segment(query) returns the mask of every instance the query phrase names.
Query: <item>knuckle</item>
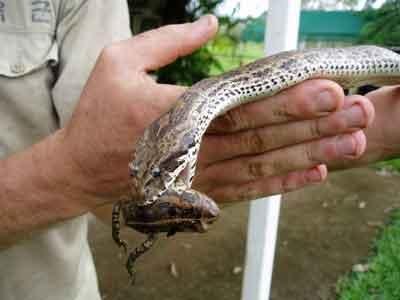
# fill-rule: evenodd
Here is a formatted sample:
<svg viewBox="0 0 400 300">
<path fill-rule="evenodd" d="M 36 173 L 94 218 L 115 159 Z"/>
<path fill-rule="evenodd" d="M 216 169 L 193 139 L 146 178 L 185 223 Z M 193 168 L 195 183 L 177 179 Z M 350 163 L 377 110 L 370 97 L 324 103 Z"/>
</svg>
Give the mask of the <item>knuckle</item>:
<svg viewBox="0 0 400 300">
<path fill-rule="evenodd" d="M 231 110 L 230 118 L 231 116 L 232 125 L 234 125 L 234 129 L 239 130 L 243 128 L 245 124 L 244 125 L 243 111 L 243 107 L 240 106 L 233 110 Z"/>
<path fill-rule="evenodd" d="M 306 183 L 305 177 L 297 172 L 292 172 L 294 173 L 289 173 L 282 181 L 282 189 L 285 193 L 287 192 L 291 192 L 305 185 Z"/>
<path fill-rule="evenodd" d="M 281 186 L 282 192 L 286 193 L 294 190 L 294 188 L 295 188 L 291 179 L 291 178 L 290 174 L 283 178 L 281 182 Z"/>
<path fill-rule="evenodd" d="M 284 179 L 279 179 L 275 184 L 276 191 L 279 193 L 284 193 L 286 192 L 284 183 Z"/>
<path fill-rule="evenodd" d="M 284 161 L 278 158 L 271 161 L 271 169 L 267 171 L 269 171 L 268 175 L 276 174 L 281 173 L 287 170 L 288 168 L 288 161 L 286 160 Z"/>
<path fill-rule="evenodd" d="M 119 57 L 120 49 L 121 48 L 119 44 L 120 43 L 112 43 L 112 44 L 105 46 L 101 52 L 100 57 L 100 59 L 108 61 L 110 60 L 112 61 Z"/>
<path fill-rule="evenodd" d="M 213 127 L 219 130 L 227 132 L 233 132 L 241 130 L 248 128 L 253 128 L 256 122 L 248 116 L 253 115 L 250 109 L 247 105 L 242 105 L 228 111 L 222 115 L 218 117 L 213 125 Z"/>
<path fill-rule="evenodd" d="M 241 202 L 243 201 L 247 201 L 251 199 L 252 199 L 252 195 L 254 195 L 254 191 L 252 190 L 246 189 L 244 190 L 239 192 L 236 196 L 236 200 Z"/>
<path fill-rule="evenodd" d="M 248 174 L 251 180 L 252 180 L 265 176 L 267 172 L 266 173 L 266 169 L 264 166 L 261 162 L 249 162 L 248 165 L 247 170 L 248 168 Z"/>
<path fill-rule="evenodd" d="M 239 201 L 247 201 L 256 199 L 262 196 L 262 194 L 257 185 L 251 185 L 246 187 L 238 193 L 238 197 L 237 197 Z"/>
<path fill-rule="evenodd" d="M 296 114 L 295 110 L 291 108 L 290 100 L 289 102 L 288 99 L 288 95 L 287 95 L 284 90 L 283 94 L 279 95 L 279 100 L 280 104 L 277 106 L 273 108 L 272 113 L 275 117 L 282 118 L 286 120 L 290 120 L 295 118 L 297 114 Z"/>
<path fill-rule="evenodd" d="M 287 179 L 284 179 L 282 183 L 281 188 L 283 193 L 286 193 L 294 191 L 296 188 L 296 186 L 291 182 Z"/>
<path fill-rule="evenodd" d="M 241 111 L 240 107 L 237 108 L 229 111 L 224 114 L 221 118 L 222 127 L 228 131 L 233 132 L 241 129 L 242 120 L 241 119 L 241 115 L 240 111 Z"/>
<path fill-rule="evenodd" d="M 266 147 L 266 142 L 263 137 L 263 136 L 259 130 L 253 130 L 243 135 L 243 143 L 249 152 L 254 153 L 258 153 L 263 151 Z"/>
<path fill-rule="evenodd" d="M 303 152 L 305 156 L 306 163 L 314 163 L 318 162 L 318 161 L 315 156 L 315 147 L 314 143 L 308 143 L 310 144 L 306 144 L 303 148 Z"/>
<path fill-rule="evenodd" d="M 329 132 L 332 133 L 339 133 L 344 131 L 348 126 L 345 117 L 341 116 L 337 116 L 337 117 L 330 119 L 328 124 Z"/>
<path fill-rule="evenodd" d="M 153 38 L 154 33 L 158 30 L 162 30 L 160 29 L 152 29 L 154 30 L 145 31 L 134 36 L 133 38 L 134 42 L 142 42 L 151 41 Z"/>
<path fill-rule="evenodd" d="M 321 127 L 321 119 L 317 119 L 312 121 L 309 123 L 309 133 L 312 138 L 318 138 L 323 136 L 323 133 Z"/>
</svg>

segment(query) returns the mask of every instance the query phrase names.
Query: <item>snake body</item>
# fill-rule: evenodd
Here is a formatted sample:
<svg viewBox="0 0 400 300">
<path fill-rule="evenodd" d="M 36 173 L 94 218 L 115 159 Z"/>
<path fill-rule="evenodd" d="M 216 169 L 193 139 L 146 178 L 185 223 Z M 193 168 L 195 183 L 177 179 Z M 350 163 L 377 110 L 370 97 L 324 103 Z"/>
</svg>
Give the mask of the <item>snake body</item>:
<svg viewBox="0 0 400 300">
<path fill-rule="evenodd" d="M 154 202 L 168 190 L 179 192 L 190 188 L 195 170 L 197 156 L 202 136 L 210 123 L 214 118 L 235 107 L 248 102 L 255 101 L 260 98 L 273 95 L 300 82 L 314 78 L 325 78 L 335 81 L 345 88 L 359 86 L 367 83 L 379 85 L 399 82 L 400 70 L 400 56 L 389 50 L 373 46 L 359 46 L 339 49 L 317 49 L 298 52 L 294 51 L 285 52 L 262 59 L 238 69 L 215 77 L 203 80 L 193 86 L 182 95 L 173 108 L 150 126 L 136 146 L 134 157 L 130 165 L 133 186 L 137 195 L 141 195 L 137 200 L 144 205 L 148 205 Z"/>
<path fill-rule="evenodd" d="M 191 188 L 198 154 L 202 137 L 212 120 L 234 107 L 269 96 L 309 79 L 322 78 L 333 80 L 345 88 L 360 86 L 365 84 L 384 85 L 400 83 L 400 56 L 390 50 L 374 46 L 355 46 L 357 47 L 315 49 L 284 52 L 258 60 L 240 68 L 221 75 L 203 80 L 189 88 L 178 100 L 173 108 L 148 127 L 136 145 L 132 161 L 129 165 L 132 181 L 132 193 L 136 197 L 122 205 L 123 216 L 127 225 L 146 233 L 153 233 L 170 230 L 157 225 L 166 224 L 160 220 L 168 219 L 171 231 L 185 231 L 186 226 L 177 226 L 181 220 L 188 220 L 188 209 L 184 214 L 182 204 L 198 207 L 197 203 L 202 203 L 204 219 L 198 215 L 191 222 L 211 223 L 217 215 L 216 206 L 211 199 Z M 170 208 L 161 216 L 157 215 L 161 206 L 166 207 L 165 202 L 172 203 L 168 199 L 173 199 L 175 210 Z M 139 216 L 136 211 L 143 209 L 148 212 Z M 213 212 L 207 214 L 207 206 Z"/>
</svg>

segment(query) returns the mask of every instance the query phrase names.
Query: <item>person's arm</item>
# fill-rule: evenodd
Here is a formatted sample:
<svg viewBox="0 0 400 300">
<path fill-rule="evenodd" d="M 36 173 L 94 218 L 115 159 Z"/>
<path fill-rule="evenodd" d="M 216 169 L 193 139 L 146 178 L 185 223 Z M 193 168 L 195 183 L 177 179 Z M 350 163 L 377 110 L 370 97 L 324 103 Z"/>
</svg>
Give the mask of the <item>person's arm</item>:
<svg viewBox="0 0 400 300">
<path fill-rule="evenodd" d="M 68 155 L 63 152 L 62 139 L 63 132 L 60 131 L 50 137 L 19 153 L 10 156 L 0 161 L 0 249 L 8 246 L 29 234 L 53 223 L 82 214 L 90 207 L 89 203 L 92 196 L 84 193 L 84 189 L 76 179 L 76 171 L 68 159 Z"/>
<path fill-rule="evenodd" d="M 66 126 L 37 144 L 21 152 L 0 160 L 0 247 L 4 248 L 32 233 L 59 221 L 85 213 L 107 202 L 114 201 L 128 192 L 128 162 L 136 140 L 147 125 L 171 107 L 182 88 L 157 84 L 145 74 L 143 62 L 150 68 L 152 64 L 163 65 L 172 61 L 180 55 L 188 54 L 209 40 L 216 32 L 216 23 L 210 24 L 204 22 L 165 28 L 159 32 L 169 43 L 162 53 L 154 53 L 143 48 L 141 43 L 136 42 L 148 35 L 111 44 L 103 49 L 84 89 L 71 119 L 68 115 L 69 106 L 73 106 L 75 99 L 63 98 L 61 84 L 69 78 L 82 76 L 72 72 L 70 61 L 84 62 L 84 58 L 73 55 L 61 62 L 59 79 L 54 90 L 55 104 L 56 109 Z M 80 81 L 72 81 L 71 88 L 76 97 L 80 89 Z M 72 23 L 77 26 L 74 19 L 78 11 L 71 10 Z M 154 39 L 145 42 L 153 48 L 155 44 Z M 65 94 L 72 95 L 68 90 L 64 90 Z M 69 105 L 62 102 L 70 101 Z M 99 1 L 85 1 L 95 3 Z"/>
<path fill-rule="evenodd" d="M 59 162 L 64 159 L 58 150 L 52 152 L 54 141 L 59 138 L 52 137 L 22 152 L 0 161 L 0 212 L 2 217 L 0 223 L 0 247 L 24 237 L 23 233 L 27 233 L 51 223 L 80 214 L 89 209 L 78 208 L 77 201 L 85 202 L 84 195 L 78 192 L 75 198 L 74 192 L 70 193 L 73 180 L 66 171 L 69 166 Z M 105 46 L 131 36 L 127 3 L 123 0 L 107 1 L 85 0 L 76 0 L 72 1 L 61 1 L 60 5 L 56 7 L 57 18 L 55 32 L 55 43 L 58 49 L 58 64 L 55 70 L 57 79 L 51 91 L 55 110 L 62 128 L 69 119 L 98 56 Z M 58 166 L 53 166 L 56 161 Z"/>
</svg>

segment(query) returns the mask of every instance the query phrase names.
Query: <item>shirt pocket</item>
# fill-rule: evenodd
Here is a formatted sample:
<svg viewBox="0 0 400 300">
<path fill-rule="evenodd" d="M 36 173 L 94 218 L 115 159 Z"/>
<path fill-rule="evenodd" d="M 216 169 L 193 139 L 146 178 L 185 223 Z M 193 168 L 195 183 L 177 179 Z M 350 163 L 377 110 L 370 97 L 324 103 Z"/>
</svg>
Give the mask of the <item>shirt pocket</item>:
<svg viewBox="0 0 400 300">
<path fill-rule="evenodd" d="M 11 77 L 17 77 L 32 73 L 42 68 L 57 65 L 58 61 L 58 49 L 56 41 L 53 34 L 48 32 L 31 32 L 23 31 L 3 30 L 0 28 L 0 50 L 0 76 Z"/>
<path fill-rule="evenodd" d="M 32 73 L 40 69 L 48 66 L 57 64 L 58 60 L 58 49 L 55 37 L 55 28 L 57 12 L 56 7 L 52 0 L 38 0 L 10 1 L 0 0 L 0 6 L 2 13 L 2 20 L 0 17 L 0 76 L 11 77 L 17 77 Z"/>
</svg>

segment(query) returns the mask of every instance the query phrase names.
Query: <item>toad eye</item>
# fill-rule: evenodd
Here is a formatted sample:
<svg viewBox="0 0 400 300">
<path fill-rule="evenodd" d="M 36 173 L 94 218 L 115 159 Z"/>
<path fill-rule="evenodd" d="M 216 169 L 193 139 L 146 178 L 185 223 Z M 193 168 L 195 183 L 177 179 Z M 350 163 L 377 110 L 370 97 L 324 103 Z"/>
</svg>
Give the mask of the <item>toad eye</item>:
<svg viewBox="0 0 400 300">
<path fill-rule="evenodd" d="M 161 172 L 159 168 L 157 167 L 156 167 L 152 169 L 151 174 L 153 177 L 159 177 L 161 176 Z"/>
</svg>

